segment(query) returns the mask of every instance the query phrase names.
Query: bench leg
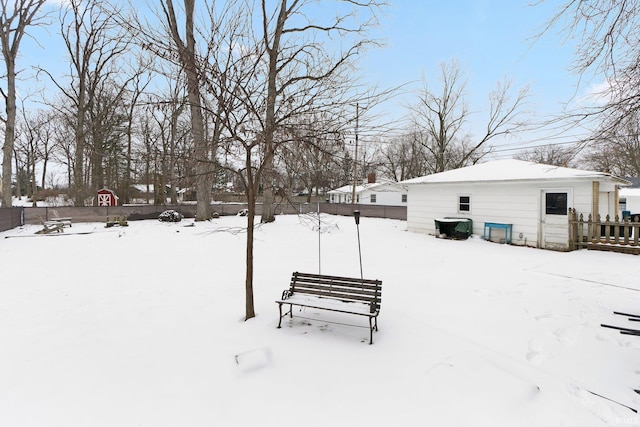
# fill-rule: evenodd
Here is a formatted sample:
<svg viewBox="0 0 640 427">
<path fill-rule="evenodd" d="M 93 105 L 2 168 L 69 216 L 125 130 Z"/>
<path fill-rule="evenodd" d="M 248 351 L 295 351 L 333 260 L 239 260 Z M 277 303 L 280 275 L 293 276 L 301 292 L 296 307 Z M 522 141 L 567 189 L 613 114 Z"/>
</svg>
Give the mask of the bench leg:
<svg viewBox="0 0 640 427">
<path fill-rule="evenodd" d="M 370 346 L 373 342 L 373 321 L 372 317 L 369 317 L 370 331 Z M 377 321 L 376 322 L 377 324 Z"/>
<path fill-rule="evenodd" d="M 288 314 L 289 314 L 290 318 L 292 318 L 292 304 L 289 304 L 289 312 L 284 314 L 283 316 L 282 311 L 282 307 L 283 303 L 278 303 L 279 309 L 279 323 L 277 327 L 277 328 L 281 328 L 281 324 L 282 318 Z"/>
</svg>

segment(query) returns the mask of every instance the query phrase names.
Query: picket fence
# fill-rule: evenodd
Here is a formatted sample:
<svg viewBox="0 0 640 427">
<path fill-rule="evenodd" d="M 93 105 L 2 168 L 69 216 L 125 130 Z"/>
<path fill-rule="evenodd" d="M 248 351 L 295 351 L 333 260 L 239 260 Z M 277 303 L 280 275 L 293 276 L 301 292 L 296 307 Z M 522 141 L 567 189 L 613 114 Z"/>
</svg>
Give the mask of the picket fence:
<svg viewBox="0 0 640 427">
<path fill-rule="evenodd" d="M 575 209 L 569 209 L 569 238 L 570 250 L 584 249 L 599 250 L 634 254 L 636 255 L 640 254 L 640 246 L 639 242 L 640 232 L 640 217 L 636 216 L 632 218 L 628 216 L 623 217 L 622 220 L 616 215 L 613 221 L 608 214 L 603 221 L 600 215 L 593 217 L 590 213 L 585 220 L 583 213 L 578 215 Z"/>
</svg>

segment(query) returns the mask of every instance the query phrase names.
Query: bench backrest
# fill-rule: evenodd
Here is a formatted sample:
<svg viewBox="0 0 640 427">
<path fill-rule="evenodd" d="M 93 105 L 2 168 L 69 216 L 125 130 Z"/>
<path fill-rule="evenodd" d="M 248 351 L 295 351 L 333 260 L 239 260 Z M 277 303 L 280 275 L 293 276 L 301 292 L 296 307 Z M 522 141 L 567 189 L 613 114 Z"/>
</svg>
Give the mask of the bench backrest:
<svg viewBox="0 0 640 427">
<path fill-rule="evenodd" d="M 307 273 L 294 272 L 292 276 L 290 289 L 293 294 L 298 293 L 315 295 L 321 297 L 336 299 L 342 301 L 368 303 L 371 307 L 371 312 L 379 310 L 381 301 L 381 289 L 382 283 L 380 280 L 353 278 L 337 276 L 331 276 Z"/>
</svg>

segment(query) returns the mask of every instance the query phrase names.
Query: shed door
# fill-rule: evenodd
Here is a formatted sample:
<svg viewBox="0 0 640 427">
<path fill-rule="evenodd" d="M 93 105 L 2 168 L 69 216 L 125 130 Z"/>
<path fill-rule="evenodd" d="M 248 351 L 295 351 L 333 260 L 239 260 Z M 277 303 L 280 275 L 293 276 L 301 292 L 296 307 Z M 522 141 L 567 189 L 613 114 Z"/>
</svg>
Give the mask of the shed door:
<svg viewBox="0 0 640 427">
<path fill-rule="evenodd" d="M 569 236 L 568 229 L 568 209 L 570 206 L 570 200 L 572 200 L 572 193 L 570 190 L 555 189 L 551 190 L 542 190 L 541 199 L 541 219 L 540 230 L 541 234 L 540 243 L 541 248 L 561 250 L 566 250 L 568 247 L 568 240 Z"/>
<path fill-rule="evenodd" d="M 109 194 L 101 193 L 103 194 L 98 194 L 98 206 L 111 206 L 111 195 Z"/>
</svg>

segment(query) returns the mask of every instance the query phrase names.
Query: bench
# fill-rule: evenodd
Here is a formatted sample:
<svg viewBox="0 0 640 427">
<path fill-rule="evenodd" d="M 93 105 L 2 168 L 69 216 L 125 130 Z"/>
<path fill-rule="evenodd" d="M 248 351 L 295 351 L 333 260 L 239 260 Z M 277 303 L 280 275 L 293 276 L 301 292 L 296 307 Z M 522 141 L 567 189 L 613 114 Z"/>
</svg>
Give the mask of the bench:
<svg viewBox="0 0 640 427">
<path fill-rule="evenodd" d="M 511 244 L 512 240 L 512 224 L 501 223 L 489 222 L 484 222 L 483 239 L 486 240 L 491 240 L 491 229 L 505 229 L 505 243 Z M 488 234 L 487 232 L 488 229 Z"/>
<path fill-rule="evenodd" d="M 68 218 L 64 217 L 66 218 L 52 218 L 46 221 L 45 220 L 45 224 L 52 225 L 60 225 L 63 227 L 72 227 L 72 218 Z"/>
<path fill-rule="evenodd" d="M 382 281 L 378 280 L 365 279 L 294 272 L 292 275 L 289 289 L 283 291 L 281 299 L 277 300 L 280 317 L 277 328 L 281 328 L 282 318 L 288 314 L 291 319 L 292 315 L 293 306 L 305 307 L 364 316 L 369 317 L 370 340 L 369 344 L 373 344 L 373 331 L 378 330 L 377 319 L 380 310 Z M 289 311 L 283 314 L 282 306 L 289 304 Z"/>
<path fill-rule="evenodd" d="M 64 225 L 60 223 L 46 222 L 43 225 L 43 229 L 36 232 L 36 234 L 49 234 L 54 232 L 61 233 L 65 230 L 63 230 Z"/>
<path fill-rule="evenodd" d="M 601 324 L 601 327 L 609 328 L 611 329 L 618 330 L 621 334 L 626 335 L 640 336 L 640 329 L 631 328 L 625 327 L 614 326 L 606 324 Z M 635 322 L 640 322 L 640 315 L 636 314 L 631 314 L 622 312 L 614 311 L 614 314 L 623 316 L 628 318 L 628 321 Z"/>
</svg>

